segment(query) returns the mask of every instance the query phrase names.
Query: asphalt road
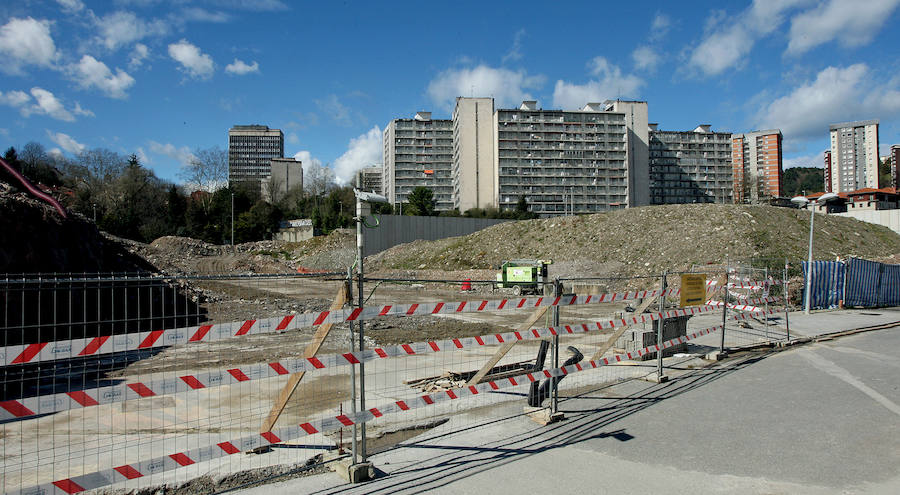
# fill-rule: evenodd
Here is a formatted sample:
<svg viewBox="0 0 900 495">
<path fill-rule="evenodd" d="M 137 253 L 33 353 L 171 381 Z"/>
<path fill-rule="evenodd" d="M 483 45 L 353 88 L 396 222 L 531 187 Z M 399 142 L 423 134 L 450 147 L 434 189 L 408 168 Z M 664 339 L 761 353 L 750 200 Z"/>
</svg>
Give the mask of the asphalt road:
<svg viewBox="0 0 900 495">
<path fill-rule="evenodd" d="M 543 493 L 560 491 L 682 493 L 900 493 L 900 326 L 777 351 L 739 354 L 710 368 L 673 370 L 673 380 L 665 385 L 633 380 L 560 402 L 567 420 L 544 428 L 520 416 L 456 433 L 405 442 L 402 447 L 372 457 L 382 476 L 368 483 L 347 486 L 336 474 L 324 474 L 248 489 L 241 493 L 273 495 L 283 493 Z M 518 406 L 508 406 L 495 414 L 508 417 L 522 411 Z"/>
</svg>

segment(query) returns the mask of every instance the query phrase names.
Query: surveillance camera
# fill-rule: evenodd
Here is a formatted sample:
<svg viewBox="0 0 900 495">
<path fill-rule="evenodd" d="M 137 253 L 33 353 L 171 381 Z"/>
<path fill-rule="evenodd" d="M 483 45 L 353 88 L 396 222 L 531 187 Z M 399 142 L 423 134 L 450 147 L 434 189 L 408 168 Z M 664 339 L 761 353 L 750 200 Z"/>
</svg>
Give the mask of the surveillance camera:
<svg viewBox="0 0 900 495">
<path fill-rule="evenodd" d="M 361 191 L 354 189 L 354 193 L 357 199 L 367 202 L 372 203 L 386 203 L 388 202 L 386 198 L 373 192 L 369 192 Z"/>
</svg>

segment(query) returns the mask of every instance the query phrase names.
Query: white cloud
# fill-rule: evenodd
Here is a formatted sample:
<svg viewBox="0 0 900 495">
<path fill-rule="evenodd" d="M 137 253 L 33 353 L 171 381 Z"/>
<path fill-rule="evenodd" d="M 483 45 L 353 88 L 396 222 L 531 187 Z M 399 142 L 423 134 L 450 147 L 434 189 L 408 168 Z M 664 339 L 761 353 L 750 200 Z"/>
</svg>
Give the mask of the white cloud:
<svg viewBox="0 0 900 495">
<path fill-rule="evenodd" d="M 194 159 L 194 155 L 187 146 L 177 147 L 169 143 L 163 144 L 150 140 L 149 145 L 150 151 L 154 153 L 166 156 L 175 160 L 184 165 L 188 164 Z"/>
<path fill-rule="evenodd" d="M 895 77 L 887 83 L 880 83 L 866 64 L 856 64 L 844 68 L 828 67 L 817 74 L 815 80 L 796 87 L 789 93 L 774 100 L 758 113 L 755 120 L 759 128 L 769 128 L 776 127 L 782 129 L 786 140 L 801 140 L 827 137 L 829 124 L 849 120 L 879 118 L 883 120 L 900 116 L 900 77 Z"/>
<path fill-rule="evenodd" d="M 82 108 L 79 102 L 76 102 L 73 110 L 72 111 L 75 115 L 79 115 L 84 116 L 93 117 L 96 115 L 91 110 Z"/>
<path fill-rule="evenodd" d="M 202 79 L 207 79 L 213 75 L 215 65 L 211 57 L 207 54 L 202 53 L 199 48 L 182 38 L 179 42 L 168 45 L 168 52 L 171 58 L 181 65 L 183 71 L 193 78 Z"/>
<path fill-rule="evenodd" d="M 134 47 L 130 56 L 129 61 L 129 68 L 136 69 L 142 65 L 144 60 L 148 58 L 149 54 L 149 48 L 145 45 L 141 43 L 137 43 Z"/>
<path fill-rule="evenodd" d="M 348 127 L 353 125 L 355 120 L 350 108 L 343 104 L 336 95 L 332 94 L 322 99 L 316 99 L 315 102 L 319 109 L 336 123 L 342 126 Z"/>
<path fill-rule="evenodd" d="M 37 20 L 30 17 L 24 19 L 12 18 L 4 25 L 0 27 L 0 55 L 4 59 L 0 67 L 0 71 L 12 74 L 21 74 L 22 67 L 29 65 L 51 67 L 57 58 L 58 54 L 53 40 L 50 34 L 50 22 L 45 20 Z"/>
<path fill-rule="evenodd" d="M 65 109 L 62 103 L 58 100 L 54 94 L 39 87 L 34 87 L 29 91 L 36 101 L 36 104 L 29 107 L 23 107 L 21 113 L 26 117 L 32 114 L 42 114 L 47 115 L 55 119 L 69 122 L 76 121 L 72 113 Z"/>
<path fill-rule="evenodd" d="M 845 46 L 859 46 L 869 43 L 880 30 L 896 8 L 900 5 L 900 0 L 868 0 L 861 2 L 855 2 L 843 0 L 830 0 L 796 16 L 791 21 L 789 43 L 786 53 L 790 55 L 798 55 L 818 46 L 836 39 Z"/>
<path fill-rule="evenodd" d="M 371 166 L 382 161 L 383 153 L 382 132 L 380 128 L 376 125 L 366 133 L 350 140 L 347 151 L 334 161 L 334 166 L 335 174 L 339 183 L 348 183 L 352 182 L 356 171 L 361 168 Z"/>
<path fill-rule="evenodd" d="M 139 162 L 143 165 L 147 165 L 152 163 L 152 161 L 146 153 L 142 147 L 138 147 L 135 154 L 137 155 Z"/>
<path fill-rule="evenodd" d="M 293 132 L 289 132 L 287 136 L 286 137 L 287 142 L 291 144 L 299 144 L 299 138 L 297 134 Z"/>
<path fill-rule="evenodd" d="M 294 154 L 293 158 L 302 162 L 304 170 L 306 170 L 310 167 L 322 167 L 322 161 L 317 158 L 313 157 L 310 152 L 303 150 L 305 151 L 300 151 Z"/>
<path fill-rule="evenodd" d="M 636 76 L 623 74 L 619 67 L 610 63 L 603 56 L 597 56 L 588 64 L 591 69 L 591 73 L 595 78 L 581 85 L 558 80 L 554 88 L 553 101 L 554 107 L 570 110 L 582 108 L 587 102 L 601 102 L 607 99 L 621 97 L 638 97 L 640 87 L 644 84 L 643 80 Z"/>
<path fill-rule="evenodd" d="M 110 50 L 114 50 L 119 47 L 149 36 L 166 35 L 169 31 L 169 23 L 159 19 L 146 21 L 138 17 L 133 12 L 117 11 L 99 18 L 94 17 L 94 24 L 100 32 L 96 40 Z"/>
<path fill-rule="evenodd" d="M 70 13 L 78 12 L 84 9 L 85 6 L 81 0 L 56 0 L 58 4 L 62 7 L 63 11 Z"/>
<path fill-rule="evenodd" d="M 260 11 L 281 11 L 288 10 L 288 6 L 283 2 L 279 0 L 218 0 L 217 5 L 222 8 L 228 8 L 237 10 Z"/>
<path fill-rule="evenodd" d="M 30 95 L 22 91 L 15 90 L 4 93 L 0 92 L 0 104 L 2 104 L 14 107 L 20 107 L 31 100 L 31 96 Z"/>
<path fill-rule="evenodd" d="M 83 144 L 79 143 L 69 135 L 62 133 L 54 133 L 49 130 L 46 130 L 48 137 L 61 148 L 66 151 L 73 154 L 77 154 L 83 151 L 87 147 Z"/>
<path fill-rule="evenodd" d="M 180 17 L 182 21 L 193 21 L 219 23 L 227 22 L 231 20 L 231 16 L 223 12 L 219 11 L 214 12 L 198 7 L 190 7 L 182 10 Z"/>
<path fill-rule="evenodd" d="M 68 69 L 73 80 L 82 88 L 87 89 L 93 87 L 97 88 L 111 98 L 121 99 L 127 97 L 126 90 L 134 84 L 135 80 L 127 73 L 117 67 L 115 76 L 104 63 L 89 55 L 84 55 L 77 64 L 72 64 Z"/>
<path fill-rule="evenodd" d="M 434 103 L 442 108 L 449 110 L 453 108 L 457 96 L 491 96 L 496 100 L 496 105 L 500 108 L 516 105 L 524 100 L 533 100 L 534 98 L 527 90 L 540 88 L 545 83 L 545 77 L 540 75 L 530 77 L 524 70 L 514 71 L 502 68 L 494 68 L 482 64 L 473 68 L 449 69 L 441 73 L 430 82 L 427 90 L 428 94 Z"/>
<path fill-rule="evenodd" d="M 512 47 L 510 49 L 504 56 L 501 63 L 506 63 L 509 61 L 516 61 L 520 60 L 523 56 L 521 51 L 522 47 L 522 40 L 526 33 L 525 29 L 521 28 L 515 33 Z"/>
<path fill-rule="evenodd" d="M 243 61 L 235 58 L 233 63 L 227 65 L 225 69 L 226 72 L 238 75 L 244 75 L 250 73 L 259 73 L 259 67 L 258 62 L 254 61 L 249 65 Z"/>
<path fill-rule="evenodd" d="M 824 164 L 824 158 L 822 153 L 818 153 L 810 155 L 800 156 L 789 158 L 785 158 L 783 161 L 783 169 L 786 169 L 798 167 L 814 167 L 823 168 Z"/>
<path fill-rule="evenodd" d="M 727 16 L 722 12 L 714 12 L 707 21 L 704 38 L 698 45 L 691 50 L 688 63 L 689 67 L 700 70 L 706 76 L 717 75 L 733 67 L 740 67 L 758 39 L 775 31 L 784 21 L 784 15 L 787 11 L 809 3 L 814 0 L 754 0 L 752 5 L 739 14 Z"/>
<path fill-rule="evenodd" d="M 632 51 L 632 58 L 636 69 L 641 70 L 654 71 L 662 58 L 660 56 L 655 49 L 649 46 L 641 46 Z"/>
<path fill-rule="evenodd" d="M 652 21 L 651 26 L 650 40 L 653 41 L 659 40 L 663 38 L 667 35 L 672 23 L 670 18 L 666 15 L 661 13 L 657 13 Z"/>
</svg>

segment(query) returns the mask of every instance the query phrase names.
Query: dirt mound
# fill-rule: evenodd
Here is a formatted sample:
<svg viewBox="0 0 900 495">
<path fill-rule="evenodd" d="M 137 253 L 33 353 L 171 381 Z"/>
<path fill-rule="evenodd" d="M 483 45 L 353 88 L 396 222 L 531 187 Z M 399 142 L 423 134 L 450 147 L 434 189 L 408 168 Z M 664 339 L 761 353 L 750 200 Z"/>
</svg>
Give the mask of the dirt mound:
<svg viewBox="0 0 900 495">
<path fill-rule="evenodd" d="M 0 181 L 0 263 L 0 272 L 13 273 L 65 273 L 113 271 L 132 272 L 151 270 L 152 266 L 115 243 L 107 242 L 92 222 L 72 211 L 67 212 L 67 218 L 62 217 L 53 207 L 22 192 L 16 192 L 7 184 Z"/>
<path fill-rule="evenodd" d="M 520 258 L 552 259 L 551 276 L 633 276 L 659 273 L 665 270 L 688 269 L 691 265 L 730 260 L 805 259 L 808 243 L 809 215 L 807 211 L 766 206 L 720 205 L 706 204 L 653 206 L 592 215 L 509 222 L 493 226 L 470 235 L 434 241 L 419 241 L 398 246 L 372 256 L 367 261 L 370 270 L 415 269 L 494 269 L 504 260 Z M 884 227 L 844 217 L 817 215 L 815 226 L 815 254 L 818 259 L 853 256 L 878 259 L 900 254 L 900 236 Z"/>
</svg>

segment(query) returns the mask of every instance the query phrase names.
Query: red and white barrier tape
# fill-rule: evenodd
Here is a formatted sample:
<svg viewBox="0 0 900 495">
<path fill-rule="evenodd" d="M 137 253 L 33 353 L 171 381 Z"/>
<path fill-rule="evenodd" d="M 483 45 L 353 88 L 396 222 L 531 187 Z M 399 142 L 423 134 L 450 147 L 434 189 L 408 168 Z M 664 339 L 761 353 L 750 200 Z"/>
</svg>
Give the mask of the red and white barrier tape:
<svg viewBox="0 0 900 495">
<path fill-rule="evenodd" d="M 0 365 L 22 364 L 162 347 L 195 342 L 207 342 L 224 340 L 239 336 L 286 331 L 291 329 L 333 323 L 368 320 L 384 316 L 409 316 L 501 311 L 549 306 L 562 306 L 607 303 L 659 296 L 660 289 L 647 291 L 632 291 L 594 295 L 517 298 L 512 299 L 425 303 L 419 304 L 370 306 L 362 308 L 350 308 L 238 322 L 232 322 L 163 330 L 49 342 L 8 346 L 0 349 Z M 676 289 L 666 289 L 666 295 L 675 295 L 680 292 Z"/>
<path fill-rule="evenodd" d="M 211 446 L 197 448 L 148 460 L 116 467 L 23 489 L 17 493 L 59 493 L 72 494 L 183 467 L 194 464 L 313 434 L 329 432 L 342 428 L 371 421 L 382 416 L 458 399 L 472 397 L 502 389 L 526 385 L 545 378 L 560 377 L 597 368 L 622 361 L 621 354 L 613 357 L 547 370 L 540 371 L 483 383 L 463 388 L 419 396 L 409 401 L 398 401 L 352 414 L 342 414 L 292 426 L 277 428 L 270 432 L 250 435 Z M 671 347 L 720 330 L 722 326 L 716 326 L 666 341 L 661 345 L 652 345 L 625 355 L 630 359 Z M 741 314 L 730 318 L 734 320 L 745 319 L 751 315 Z"/>
<path fill-rule="evenodd" d="M 776 297 L 769 297 L 767 298 L 749 299 L 737 301 L 745 304 L 740 304 L 728 303 L 727 307 L 730 309 L 734 309 L 740 311 L 747 311 L 752 312 L 759 311 L 763 311 L 764 309 L 754 305 L 758 304 L 771 303 L 780 301 L 780 298 Z M 720 301 L 711 300 L 707 301 L 707 305 L 716 306 L 720 307 L 724 304 Z"/>
<path fill-rule="evenodd" d="M 783 282 L 779 280 L 771 280 L 767 281 L 749 281 L 737 283 L 730 283 L 726 286 L 729 288 L 738 288 L 756 290 L 761 290 L 769 286 L 775 285 L 779 285 Z"/>
<path fill-rule="evenodd" d="M 560 335 L 571 335 L 605 330 L 659 320 L 663 313 L 646 313 L 628 318 L 586 324 L 534 329 L 440 341 L 419 342 L 309 358 L 289 359 L 269 363 L 251 364 L 230 369 L 213 371 L 146 381 L 123 383 L 117 385 L 10 400 L 0 401 L 0 420 L 7 420 L 126 401 L 216 387 L 254 380 L 265 379 L 300 372 L 307 372 L 388 358 L 439 352 L 454 351 L 501 344 L 512 341 L 534 340 Z M 707 313 L 716 308 L 712 305 L 665 311 L 666 318 Z"/>
</svg>

